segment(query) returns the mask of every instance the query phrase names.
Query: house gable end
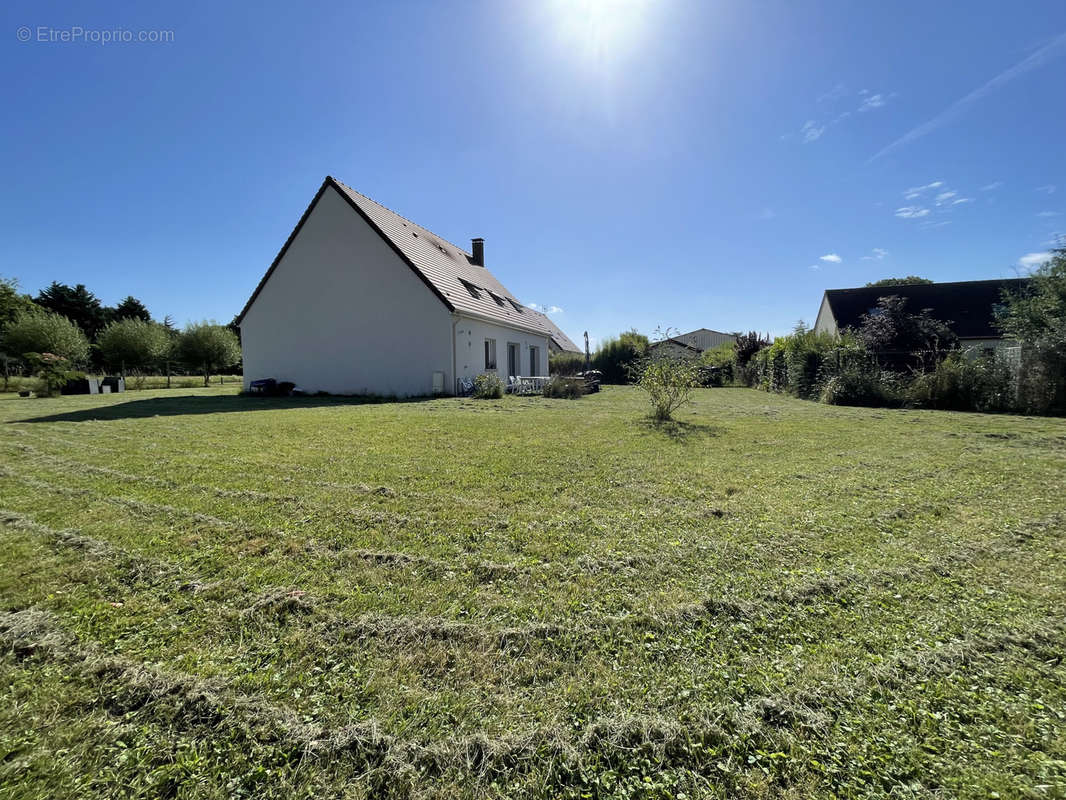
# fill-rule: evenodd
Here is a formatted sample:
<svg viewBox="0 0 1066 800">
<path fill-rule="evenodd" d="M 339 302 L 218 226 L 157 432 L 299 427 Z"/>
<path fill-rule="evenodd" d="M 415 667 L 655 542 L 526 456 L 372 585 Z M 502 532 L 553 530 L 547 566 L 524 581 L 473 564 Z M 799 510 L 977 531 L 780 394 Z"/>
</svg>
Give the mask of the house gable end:
<svg viewBox="0 0 1066 800">
<path fill-rule="evenodd" d="M 455 311 L 454 307 L 395 244 L 380 228 L 352 199 L 337 183 L 331 176 L 327 176 L 291 233 L 237 317 L 236 322 L 239 326 L 268 281 L 284 257 L 322 197 L 327 188 L 332 188 L 365 223 L 385 242 L 408 268 L 418 276 L 421 281 L 450 311 Z"/>
</svg>

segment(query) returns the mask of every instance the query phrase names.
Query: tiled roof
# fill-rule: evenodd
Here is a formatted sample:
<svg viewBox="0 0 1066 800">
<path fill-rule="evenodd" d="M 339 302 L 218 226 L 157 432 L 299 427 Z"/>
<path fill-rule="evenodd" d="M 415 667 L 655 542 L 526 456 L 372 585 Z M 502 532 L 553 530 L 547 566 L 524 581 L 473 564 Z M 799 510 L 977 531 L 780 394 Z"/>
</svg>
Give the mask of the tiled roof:
<svg viewBox="0 0 1066 800">
<path fill-rule="evenodd" d="M 578 352 L 579 348 L 545 315 L 525 306 L 484 267 L 474 264 L 471 254 L 423 227 L 399 215 L 334 178 L 333 183 L 342 191 L 453 309 L 512 327 L 533 331 L 553 338 L 561 349 Z"/>
<path fill-rule="evenodd" d="M 534 332 L 550 337 L 563 351 L 581 352 L 576 344 L 546 315 L 524 306 L 485 268 L 474 264 L 471 254 L 359 193 L 328 175 L 319 190 L 236 319 L 239 324 L 281 260 L 324 191 L 331 186 L 389 243 L 394 250 L 450 310 L 472 314 L 493 322 Z"/>
<path fill-rule="evenodd" d="M 951 329 L 959 338 L 997 338 L 1003 334 L 994 326 L 994 314 L 996 306 L 1001 303 L 1004 290 L 1016 291 L 1028 284 L 1028 278 L 939 283 L 827 290 L 825 296 L 839 330 L 860 325 L 862 316 L 875 308 L 880 297 L 895 295 L 906 299 L 908 312 L 916 313 L 929 308 L 933 317 L 951 323 Z"/>
</svg>

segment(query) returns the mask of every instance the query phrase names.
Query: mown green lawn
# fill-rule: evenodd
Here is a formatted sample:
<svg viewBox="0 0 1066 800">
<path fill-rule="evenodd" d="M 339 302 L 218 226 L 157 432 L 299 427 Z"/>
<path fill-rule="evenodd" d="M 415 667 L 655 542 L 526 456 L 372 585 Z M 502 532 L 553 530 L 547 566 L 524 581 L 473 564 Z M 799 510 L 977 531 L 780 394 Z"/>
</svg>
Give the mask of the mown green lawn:
<svg viewBox="0 0 1066 800">
<path fill-rule="evenodd" d="M 519 398 L 366 404 L 326 399 L 243 399 L 222 388 L 46 400 L 0 398 L 0 798 L 317 797 L 1061 797 L 1066 795 L 1066 421 L 1049 419 L 829 407 L 746 390 L 702 390 L 673 426 L 653 426 L 639 391 L 615 387 L 577 401 Z"/>
</svg>

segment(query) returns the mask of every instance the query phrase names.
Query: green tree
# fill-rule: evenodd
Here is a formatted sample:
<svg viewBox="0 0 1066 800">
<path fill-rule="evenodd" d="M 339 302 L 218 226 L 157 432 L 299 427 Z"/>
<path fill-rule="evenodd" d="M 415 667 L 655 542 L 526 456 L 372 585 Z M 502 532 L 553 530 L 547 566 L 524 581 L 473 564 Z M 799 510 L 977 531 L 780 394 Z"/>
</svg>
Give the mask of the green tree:
<svg viewBox="0 0 1066 800">
<path fill-rule="evenodd" d="M 77 367 L 88 362 L 90 347 L 88 339 L 76 324 L 62 315 L 40 309 L 20 313 L 4 330 L 2 349 L 14 356 L 21 357 L 28 353 L 50 353 L 65 359 Z"/>
<path fill-rule="evenodd" d="M 232 331 L 236 336 L 239 344 L 241 341 L 241 334 L 240 327 L 238 323 L 239 316 L 234 316 L 230 323 L 228 323 L 226 327 Z"/>
<path fill-rule="evenodd" d="M 22 313 L 34 309 L 33 301 L 27 296 L 18 292 L 19 285 L 17 280 L 0 276 L 0 332 L 18 316 Z"/>
<path fill-rule="evenodd" d="M 181 360 L 190 366 L 203 370 L 205 386 L 209 385 L 209 376 L 214 368 L 223 369 L 237 364 L 241 357 L 241 349 L 235 334 L 225 326 L 208 321 L 187 325 L 177 342 L 177 351 Z"/>
<path fill-rule="evenodd" d="M 860 317 L 860 324 L 855 333 L 869 351 L 876 353 L 894 352 L 901 353 L 950 350 L 956 347 L 958 342 L 957 336 L 951 331 L 949 323 L 933 318 L 930 309 L 923 309 L 915 313 L 908 311 L 906 299 L 896 295 L 879 297 L 875 310 Z"/>
<path fill-rule="evenodd" d="M 151 316 L 146 306 L 137 299 L 130 295 L 125 298 L 115 307 L 107 309 L 108 315 L 112 320 L 135 319 L 145 322 L 151 322 Z"/>
<path fill-rule="evenodd" d="M 136 369 L 154 366 L 164 359 L 171 345 L 171 337 L 162 325 L 137 318 L 124 318 L 111 323 L 99 334 L 97 344 L 104 362 L 121 370 L 121 374 L 125 377 L 127 369 Z"/>
<path fill-rule="evenodd" d="M 1043 411 L 1066 408 L 1066 246 L 1052 250 L 1049 259 L 1033 273 L 1027 286 L 1020 290 L 1004 294 L 1002 307 L 997 315 L 997 324 L 1007 338 L 1016 340 L 1023 345 L 1024 363 L 1022 374 L 1022 403 L 1026 410 Z"/>
<path fill-rule="evenodd" d="M 92 342 L 108 321 L 107 313 L 96 296 L 82 284 L 72 287 L 54 281 L 50 286 L 40 291 L 34 301 L 37 305 L 49 311 L 62 315 L 78 326 Z"/>
<path fill-rule="evenodd" d="M 771 344 L 769 337 L 753 331 L 738 334 L 734 344 L 736 366 L 744 367 L 748 364 L 754 355 Z"/>
<path fill-rule="evenodd" d="M 867 288 L 884 287 L 891 287 L 920 284 L 934 284 L 932 280 L 916 276 L 908 276 L 901 278 L 887 278 L 865 284 Z"/>
</svg>

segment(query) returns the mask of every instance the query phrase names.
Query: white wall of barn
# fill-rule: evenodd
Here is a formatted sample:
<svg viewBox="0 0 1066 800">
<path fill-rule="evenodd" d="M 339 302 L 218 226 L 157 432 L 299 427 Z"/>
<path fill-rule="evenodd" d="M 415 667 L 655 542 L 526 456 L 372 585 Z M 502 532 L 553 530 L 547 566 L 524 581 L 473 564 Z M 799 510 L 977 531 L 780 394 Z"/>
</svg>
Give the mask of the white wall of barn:
<svg viewBox="0 0 1066 800">
<path fill-rule="evenodd" d="M 548 337 L 534 333 L 515 330 L 470 317 L 460 316 L 455 325 L 456 349 L 456 373 L 460 379 L 471 378 L 486 372 L 494 372 L 506 381 L 508 374 L 507 345 L 519 344 L 519 360 L 517 375 L 548 375 Z M 484 345 L 486 339 L 493 339 L 496 343 L 496 370 L 486 369 Z M 530 368 L 530 347 L 538 347 L 539 363 L 536 370 Z"/>
<path fill-rule="evenodd" d="M 285 254 L 247 312 L 241 325 L 245 389 L 251 380 L 263 378 L 291 381 L 308 392 L 324 391 L 335 394 L 427 395 L 433 391 L 433 372 L 443 372 L 445 390 L 453 386 L 451 337 L 452 315 L 440 300 L 332 187 L 327 187 Z"/>
</svg>

